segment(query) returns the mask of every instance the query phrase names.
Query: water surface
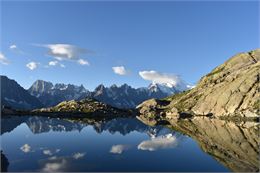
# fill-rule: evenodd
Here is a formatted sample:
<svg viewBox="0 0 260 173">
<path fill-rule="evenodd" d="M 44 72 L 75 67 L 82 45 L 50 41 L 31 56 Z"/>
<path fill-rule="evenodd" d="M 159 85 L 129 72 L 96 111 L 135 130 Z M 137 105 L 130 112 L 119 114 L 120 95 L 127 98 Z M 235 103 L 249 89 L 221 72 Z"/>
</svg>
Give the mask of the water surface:
<svg viewBox="0 0 260 173">
<path fill-rule="evenodd" d="M 81 121 L 55 118 L 41 117 L 31 117 L 29 116 L 23 117 L 14 116 L 10 118 L 2 118 L 1 146 L 4 156 L 9 160 L 8 171 L 43 171 L 47 172 L 60 171 L 159 171 L 186 171 L 184 172 L 194 171 L 198 172 L 203 171 L 216 171 L 221 172 L 230 170 L 212 156 L 201 149 L 200 145 L 193 139 L 179 132 L 166 127 L 160 126 L 151 127 L 134 118 L 119 118 L 105 121 L 92 120 L 86 119 Z"/>
</svg>

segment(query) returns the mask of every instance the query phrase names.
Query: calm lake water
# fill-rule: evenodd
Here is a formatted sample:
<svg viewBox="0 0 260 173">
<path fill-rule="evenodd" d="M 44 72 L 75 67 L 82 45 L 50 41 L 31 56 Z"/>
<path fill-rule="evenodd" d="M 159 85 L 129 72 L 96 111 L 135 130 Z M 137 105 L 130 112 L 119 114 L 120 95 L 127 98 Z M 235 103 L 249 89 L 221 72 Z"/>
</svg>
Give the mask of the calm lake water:
<svg viewBox="0 0 260 173">
<path fill-rule="evenodd" d="M 79 121 L 73 120 L 43 117 L 18 117 L 15 116 L 10 118 L 2 118 L 1 146 L 4 156 L 9 161 L 8 171 L 14 172 L 17 171 L 44 171 L 48 172 L 59 171 L 180 171 L 194 171 L 198 172 L 203 171 L 216 171 L 221 172 L 226 171 L 230 171 L 213 157 L 202 150 L 196 141 L 189 137 L 178 132 L 162 126 L 151 127 L 134 118 L 119 118 L 106 121 L 97 121 L 86 119 Z"/>
</svg>

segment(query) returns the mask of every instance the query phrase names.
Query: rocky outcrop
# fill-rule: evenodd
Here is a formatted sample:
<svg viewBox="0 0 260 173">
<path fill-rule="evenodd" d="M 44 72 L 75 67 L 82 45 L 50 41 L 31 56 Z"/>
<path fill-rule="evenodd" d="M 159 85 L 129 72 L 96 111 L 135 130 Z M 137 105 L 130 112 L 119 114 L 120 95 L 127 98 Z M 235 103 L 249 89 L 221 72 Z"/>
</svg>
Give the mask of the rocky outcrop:
<svg viewBox="0 0 260 173">
<path fill-rule="evenodd" d="M 224 63 L 213 70 L 212 72 L 201 78 L 197 86 L 191 90 L 163 99 L 168 102 L 168 105 L 160 105 L 162 104 L 153 105 L 155 112 L 170 118 L 175 116 L 176 112 L 181 113 L 187 113 L 193 115 L 205 115 L 219 117 L 228 117 L 232 116 L 237 117 L 259 117 L 260 95 L 259 91 L 260 87 L 259 81 L 260 75 L 260 49 L 258 49 L 250 52 L 237 54 Z M 141 112 L 146 108 L 149 101 L 145 102 L 138 107 Z M 148 108 L 145 112 L 149 112 Z"/>
<path fill-rule="evenodd" d="M 235 123 L 230 121 L 215 119 L 204 117 L 195 117 L 190 119 L 173 119 L 169 121 L 171 123 L 167 126 L 170 128 L 183 133 L 191 137 L 196 140 L 202 149 L 204 151 L 209 154 L 215 159 L 227 167 L 231 170 L 237 172 L 259 172 L 259 143 L 260 145 L 259 136 L 259 123 L 253 122 L 245 122 Z M 153 123 L 147 119 L 144 119 L 144 117 L 139 117 L 144 123 L 149 125 Z"/>
<path fill-rule="evenodd" d="M 38 109 L 32 111 L 33 114 L 45 114 L 43 113 L 52 114 L 50 113 L 57 115 L 69 115 L 73 118 L 73 115 L 77 115 L 82 116 L 80 115 L 99 116 L 99 117 L 106 116 L 128 116 L 132 114 L 132 110 L 122 110 L 108 105 L 99 101 L 88 98 L 77 101 L 73 100 L 69 101 L 64 101 L 53 107 Z"/>
</svg>

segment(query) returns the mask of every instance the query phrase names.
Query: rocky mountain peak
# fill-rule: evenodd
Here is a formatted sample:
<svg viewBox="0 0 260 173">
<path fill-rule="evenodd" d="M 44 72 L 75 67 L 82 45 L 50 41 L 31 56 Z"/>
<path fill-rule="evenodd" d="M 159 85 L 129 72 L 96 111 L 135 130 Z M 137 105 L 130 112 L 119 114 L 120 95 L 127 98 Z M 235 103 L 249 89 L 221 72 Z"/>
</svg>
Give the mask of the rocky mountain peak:
<svg viewBox="0 0 260 173">
<path fill-rule="evenodd" d="M 94 91 L 95 95 L 98 95 L 104 93 L 106 89 L 104 85 L 102 84 L 101 84 L 97 86 Z"/>
<path fill-rule="evenodd" d="M 117 86 L 118 85 L 115 84 L 111 85 L 110 89 L 111 88 L 117 88 Z"/>
<path fill-rule="evenodd" d="M 66 85 L 62 83 L 59 83 L 55 84 L 54 88 L 57 89 L 58 89 L 62 90 L 67 89 L 68 85 Z"/>
<path fill-rule="evenodd" d="M 170 95 L 180 92 L 180 90 L 179 90 L 174 86 L 173 86 L 170 84 L 165 83 L 161 84 L 153 82 L 154 83 L 152 83 L 148 86 L 148 90 L 152 93 L 157 93 L 159 92 L 167 94 L 165 95 Z"/>
<path fill-rule="evenodd" d="M 50 82 L 45 81 L 41 80 L 38 80 L 34 82 L 33 85 L 28 89 L 32 92 L 35 92 L 42 93 L 46 92 L 52 89 L 53 88 L 53 84 Z"/>
<path fill-rule="evenodd" d="M 132 88 L 130 86 L 125 83 L 122 85 L 121 84 L 121 88 Z"/>
</svg>

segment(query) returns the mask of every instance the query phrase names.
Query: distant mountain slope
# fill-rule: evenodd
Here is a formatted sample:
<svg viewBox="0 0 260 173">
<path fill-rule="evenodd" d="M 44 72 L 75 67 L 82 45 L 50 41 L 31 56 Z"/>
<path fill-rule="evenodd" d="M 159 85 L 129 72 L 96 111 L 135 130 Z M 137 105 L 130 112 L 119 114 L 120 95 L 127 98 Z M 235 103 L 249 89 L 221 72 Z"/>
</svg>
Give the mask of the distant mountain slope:
<svg viewBox="0 0 260 173">
<path fill-rule="evenodd" d="M 172 96 L 162 100 L 150 100 L 145 102 L 138 106 L 141 114 L 152 115 L 163 115 L 169 118 L 178 115 L 182 112 L 186 112 L 197 115 L 213 115 L 217 117 L 226 116 L 255 117 L 259 117 L 260 111 L 259 112 L 260 102 L 260 87 L 259 83 L 260 65 L 260 49 L 258 49 L 253 51 L 244 53 L 237 54 L 221 65 L 216 68 L 210 73 L 203 77 L 195 88 L 186 92 Z"/>
<path fill-rule="evenodd" d="M 5 76 L 0 76 L 1 78 L 1 105 L 9 106 L 16 109 L 33 109 L 38 108 L 43 106 L 39 100 L 35 97 L 29 94 L 28 91 L 23 88 L 14 80 L 12 80 Z"/>
<path fill-rule="evenodd" d="M 56 105 L 62 101 L 77 100 L 80 98 L 87 97 L 91 94 L 91 93 L 82 86 L 83 85 L 79 86 L 69 84 L 68 85 L 62 84 L 57 84 L 53 85 L 51 82 L 47 82 L 42 80 L 37 80 L 28 90 L 30 94 L 38 98 L 42 103 L 45 107 L 48 107 Z"/>
</svg>

